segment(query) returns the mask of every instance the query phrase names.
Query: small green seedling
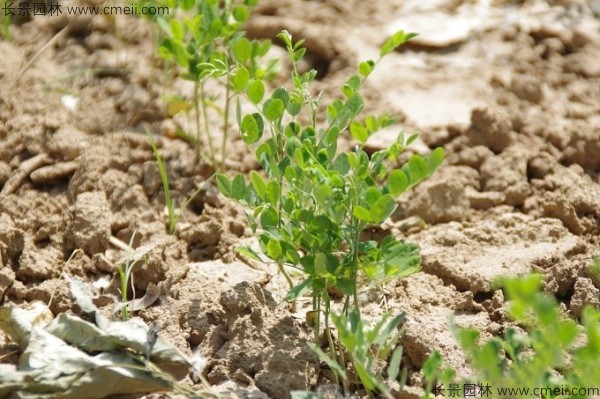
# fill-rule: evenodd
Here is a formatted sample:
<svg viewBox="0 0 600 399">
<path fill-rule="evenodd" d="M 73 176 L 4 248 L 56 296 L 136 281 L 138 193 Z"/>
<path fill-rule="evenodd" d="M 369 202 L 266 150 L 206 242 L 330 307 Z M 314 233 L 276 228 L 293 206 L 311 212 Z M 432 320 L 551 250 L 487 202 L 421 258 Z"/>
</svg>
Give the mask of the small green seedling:
<svg viewBox="0 0 600 399">
<path fill-rule="evenodd" d="M 343 357 L 338 359 L 333 359 L 317 345 L 311 344 L 312 348 L 338 376 L 342 377 L 342 383 L 346 385 L 344 390 L 349 391 L 348 383 L 360 381 L 367 392 L 376 392 L 380 396 L 386 398 L 394 398 L 389 382 L 398 381 L 402 386 L 405 381 L 406 375 L 400 373 L 400 364 L 402 356 L 402 347 L 396 345 L 401 334 L 399 327 L 406 315 L 402 314 L 391 319 L 389 315 L 384 316 L 372 329 L 365 326 L 359 315 L 351 308 L 348 316 L 332 314 L 332 320 L 338 332 L 338 339 L 352 359 L 355 376 L 349 376 L 345 366 Z M 389 359 L 387 367 L 382 366 Z"/>
<path fill-rule="evenodd" d="M 533 397 L 533 388 L 545 388 L 537 397 L 554 398 L 586 398 L 599 394 L 600 369 L 598 363 L 600 356 L 600 311 L 589 306 L 584 309 L 580 325 L 574 320 L 565 317 L 554 297 L 541 291 L 541 278 L 538 274 L 522 278 L 507 278 L 501 281 L 510 304 L 508 314 L 520 328 L 510 327 L 506 330 L 503 337 L 494 337 L 482 343 L 479 331 L 474 329 L 457 329 L 457 337 L 472 366 L 474 375 L 462 383 L 478 383 L 492 390 L 489 397 L 511 398 L 520 397 Z M 454 370 L 443 367 L 440 355 L 436 351 L 424 365 L 424 372 L 428 385 L 427 393 L 429 398 L 432 386 L 442 384 L 447 387 L 456 379 Z M 523 389 L 530 389 L 530 395 L 523 394 Z M 578 392 L 570 390 L 577 387 Z"/>
<path fill-rule="evenodd" d="M 131 238 L 129 245 L 127 249 L 127 255 L 126 259 L 124 263 L 119 265 L 118 268 L 121 286 L 121 298 L 123 305 L 128 301 L 128 291 L 130 280 L 132 283 L 132 290 L 133 288 L 132 275 L 133 269 L 141 259 L 140 257 L 133 259 L 132 255 L 134 251 L 132 247 L 136 232 L 134 231 Z M 127 305 L 121 307 L 121 319 L 124 321 L 129 319 L 129 311 Z"/>
<path fill-rule="evenodd" d="M 443 148 L 437 148 L 427 157 L 413 155 L 405 165 L 399 168 L 392 167 L 400 154 L 418 136 L 400 134 L 389 148 L 369 154 L 363 147 L 374 132 L 395 122 L 395 118 L 385 115 L 360 117 L 365 104 L 360 89 L 379 61 L 370 60 L 360 63 L 357 74 L 351 76 L 342 89 L 342 97 L 327 105 L 324 126 L 317 125 L 320 99 L 311 96 L 310 84 L 316 77 L 316 70 L 300 73 L 297 66 L 307 50 L 302 47 L 303 40 L 294 43 L 290 34 L 284 30 L 278 36 L 284 43 L 292 63 L 291 88 L 279 87 L 268 95 L 263 81 L 257 77 L 237 80 L 234 89 L 254 106 L 255 112 L 244 115 L 238 98 L 236 116 L 242 139 L 249 145 L 255 146 L 255 154 L 266 175 L 266 179 L 257 172 L 251 172 L 249 183 L 240 173 L 231 179 L 223 174 L 217 174 L 216 179 L 219 189 L 225 196 L 241 203 L 251 210 L 247 215 L 252 229 L 256 232 L 262 253 L 277 264 L 291 286 L 286 299 L 292 302 L 307 292 L 311 293 L 316 316 L 315 341 L 319 345 L 323 320 L 332 352 L 329 356 L 343 366 L 343 348 L 334 349 L 329 329 L 331 310 L 330 294 L 335 291 L 344 297 L 342 313 L 337 320 L 352 320 L 351 328 L 361 328 L 361 309 L 358 292 L 359 282 L 365 279 L 376 283 L 408 276 L 420 269 L 419 247 L 388 236 L 380 242 L 361 240 L 361 234 L 367 227 L 383 223 L 397 208 L 396 198 L 433 174 L 443 159 Z M 367 372 L 355 350 L 349 350 L 349 342 L 338 340 L 352 355 L 351 363 L 368 391 L 374 386 L 374 374 Z M 385 42 L 380 52 L 380 59 L 416 35 L 398 32 Z M 348 132 L 357 141 L 356 149 L 350 152 L 340 152 L 337 145 L 340 135 Z M 288 267 L 299 270 L 305 278 L 296 286 L 287 272 Z M 337 373 L 346 388 L 349 384 L 345 370 L 337 368 Z M 243 253 L 257 259 L 262 259 L 251 248 L 242 248 Z"/>
<path fill-rule="evenodd" d="M 250 81 L 268 79 L 275 75 L 275 60 L 262 67 L 260 60 L 269 50 L 271 42 L 267 40 L 249 40 L 241 29 L 242 24 L 248 19 L 251 8 L 257 5 L 258 0 L 231 1 L 203 0 L 186 0 L 178 2 L 179 13 L 174 11 L 167 16 L 160 16 L 156 20 L 166 35 L 161 44 L 159 51 L 162 56 L 175 62 L 182 70 L 180 78 L 194 82 L 193 97 L 189 102 L 179 97 L 169 107 L 173 114 L 180 110 L 193 109 L 196 132 L 195 143 L 199 156 L 203 156 L 201 149 L 201 135 L 203 131 L 209 150 L 209 157 L 204 159 L 217 167 L 216 154 L 211 132 L 210 110 L 216 111 L 222 118 L 222 136 L 220 164 L 222 169 L 225 161 L 231 102 L 238 94 L 241 88 L 247 86 Z M 209 97 L 205 86 L 210 82 L 223 86 L 222 96 Z"/>
<path fill-rule="evenodd" d="M 163 188 L 164 197 L 167 210 L 168 228 L 169 234 L 173 234 L 175 229 L 178 218 L 173 200 L 171 196 L 170 188 L 167 171 L 165 165 L 161 156 L 153 140 L 150 132 L 146 131 L 148 136 L 153 153 L 156 159 Z"/>
</svg>

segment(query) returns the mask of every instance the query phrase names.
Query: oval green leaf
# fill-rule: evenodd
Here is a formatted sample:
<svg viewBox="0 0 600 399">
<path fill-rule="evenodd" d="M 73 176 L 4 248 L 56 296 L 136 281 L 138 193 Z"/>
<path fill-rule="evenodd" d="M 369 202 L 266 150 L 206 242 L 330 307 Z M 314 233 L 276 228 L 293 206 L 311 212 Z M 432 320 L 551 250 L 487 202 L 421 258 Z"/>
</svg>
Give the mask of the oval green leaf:
<svg viewBox="0 0 600 399">
<path fill-rule="evenodd" d="M 255 79 L 251 79 L 248 84 L 247 93 L 249 98 L 254 104 L 258 104 L 263 98 L 265 93 L 265 88 L 264 84 L 261 80 Z"/>
</svg>

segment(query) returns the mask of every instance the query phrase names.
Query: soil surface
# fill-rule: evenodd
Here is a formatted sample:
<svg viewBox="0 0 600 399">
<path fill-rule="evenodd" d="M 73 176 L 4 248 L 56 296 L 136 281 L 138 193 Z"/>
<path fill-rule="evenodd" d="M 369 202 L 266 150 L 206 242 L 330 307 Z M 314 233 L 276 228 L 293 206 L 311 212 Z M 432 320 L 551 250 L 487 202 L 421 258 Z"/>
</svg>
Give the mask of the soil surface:
<svg viewBox="0 0 600 399">
<path fill-rule="evenodd" d="M 470 370 L 450 330 L 450 319 L 459 325 L 476 327 L 489 336 L 501 334 L 509 323 L 503 311 L 504 296 L 492 283 L 497 276 L 543 273 L 546 291 L 554 293 L 567 311 L 577 316 L 585 303 L 599 303 L 599 281 L 586 275 L 586 267 L 600 247 L 600 1 L 339 1 L 263 0 L 245 27 L 250 37 L 271 38 L 283 28 L 307 42 L 307 65 L 320 71 L 317 86 L 327 100 L 334 97 L 360 60 L 375 58 L 383 39 L 398 29 L 420 32 L 420 36 L 384 60 L 366 85 L 367 110 L 400 114 L 400 125 L 377 134 L 369 145 L 374 149 L 388 145 L 400 130 L 422 134 L 411 150 L 422 154 L 443 145 L 448 156 L 434 176 L 400 199 L 400 207 L 382 229 L 422 246 L 422 272 L 386 286 L 383 293 L 364 286 L 361 293 L 368 317 L 377 318 L 387 310 L 407 312 L 403 365 L 409 373 L 402 397 L 415 398 L 423 394 L 420 368 L 431 351 L 439 349 L 447 362 L 465 374 Z M 304 318 L 308 303 L 293 315 L 283 300 L 287 283 L 272 266 L 246 262 L 235 253 L 236 245 L 254 242 L 241 208 L 223 197 L 207 179 L 214 173 L 187 143 L 172 137 L 175 129 L 189 125 L 189 116 L 171 117 L 166 110 L 166 96 L 190 90 L 156 54 L 156 26 L 133 17 L 44 16 L 12 26 L 12 39 L 0 41 L 0 299 L 4 304 L 43 301 L 54 314 L 76 310 L 63 274 L 80 277 L 97 289 L 97 304 L 110 309 L 118 292 L 117 266 L 124 255 L 114 239 L 148 250 L 133 276 L 137 299 L 162 282 L 159 296 L 152 306 L 135 313 L 146 321 L 157 323 L 159 334 L 186 354 L 201 354 L 208 359 L 204 374 L 215 390 L 230 391 L 241 397 L 284 398 L 297 389 L 328 389 L 322 366 L 305 342 L 313 335 Z M 189 207 L 180 207 L 180 220 L 173 235 L 167 233 L 162 187 L 159 172 L 144 129 L 153 132 L 168 169 L 173 197 L 179 205 L 199 189 Z M 247 171 L 258 167 L 232 127 L 227 163 L 231 171 Z M 8 353 L 6 339 L 0 334 L 1 353 Z M 1 356 L 0 361 L 15 362 L 16 356 Z M 280 56 L 283 50 L 275 46 L 272 56 Z"/>
</svg>

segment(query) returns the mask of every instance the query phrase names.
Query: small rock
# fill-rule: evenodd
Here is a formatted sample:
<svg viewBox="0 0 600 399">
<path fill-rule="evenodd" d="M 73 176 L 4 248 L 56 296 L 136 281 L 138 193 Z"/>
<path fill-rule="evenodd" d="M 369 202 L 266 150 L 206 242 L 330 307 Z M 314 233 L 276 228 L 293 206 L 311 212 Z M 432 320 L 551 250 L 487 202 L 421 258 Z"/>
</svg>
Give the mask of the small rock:
<svg viewBox="0 0 600 399">
<path fill-rule="evenodd" d="M 31 173 L 30 178 L 34 183 L 39 184 L 47 183 L 56 180 L 69 176 L 73 174 L 77 168 L 78 164 L 77 162 L 64 162 L 40 168 L 36 170 Z"/>
<path fill-rule="evenodd" d="M 600 290 L 595 287 L 591 279 L 583 277 L 579 277 L 575 282 L 574 289 L 574 293 L 571 299 L 570 305 L 570 309 L 575 315 L 580 316 L 584 306 L 588 304 L 596 307 L 600 307 Z"/>
<path fill-rule="evenodd" d="M 467 197 L 472 208 L 480 210 L 484 210 L 503 204 L 506 198 L 505 194 L 500 192 L 480 192 L 473 189 L 467 186 L 466 191 Z"/>
</svg>

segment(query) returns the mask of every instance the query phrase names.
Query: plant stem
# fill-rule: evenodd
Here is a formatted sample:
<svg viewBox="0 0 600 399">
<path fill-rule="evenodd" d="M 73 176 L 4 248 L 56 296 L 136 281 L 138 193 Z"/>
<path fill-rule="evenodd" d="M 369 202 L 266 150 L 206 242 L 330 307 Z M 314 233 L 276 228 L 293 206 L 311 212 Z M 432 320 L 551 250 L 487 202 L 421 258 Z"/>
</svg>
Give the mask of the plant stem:
<svg viewBox="0 0 600 399">
<path fill-rule="evenodd" d="M 128 299 L 127 294 L 128 284 L 127 273 L 125 269 L 124 271 L 124 266 L 120 266 L 119 269 L 121 288 L 121 297 L 122 303 L 126 303 Z M 122 321 L 126 321 L 129 317 L 128 312 L 128 307 L 124 305 L 121 309 L 121 317 Z"/>
<path fill-rule="evenodd" d="M 215 163 L 215 153 L 211 135 L 210 130 L 210 125 L 209 125 L 207 108 L 204 101 L 205 96 L 203 83 L 195 82 L 194 98 L 194 102 L 196 117 L 197 139 L 197 145 L 198 155 L 202 156 L 200 149 L 200 108 L 201 108 L 205 134 L 206 136 L 210 154 L 210 161 L 214 167 Z"/>
<path fill-rule="evenodd" d="M 321 295 L 317 295 L 313 297 L 313 300 L 316 300 L 316 310 L 317 314 L 316 315 L 315 336 L 315 345 L 320 345 L 320 338 L 321 306 Z M 315 307 L 313 302 L 313 304 L 313 310 Z"/>
<path fill-rule="evenodd" d="M 355 310 L 360 320 L 361 316 L 360 309 L 357 292 L 358 290 L 357 284 L 358 272 L 358 247 L 360 236 L 360 221 L 355 219 L 354 227 L 354 231 L 353 244 L 351 247 L 353 252 L 352 255 L 352 267 L 353 289 L 353 294 L 354 304 Z"/>
<path fill-rule="evenodd" d="M 194 101 L 193 99 L 194 107 L 195 120 L 196 134 L 196 149 L 199 157 L 201 157 L 200 146 L 200 120 L 199 97 L 199 82 L 195 81 L 194 84 Z"/>
<path fill-rule="evenodd" d="M 329 347 L 332 354 L 334 358 L 343 369 L 345 369 L 345 364 L 343 358 L 343 351 L 340 346 L 338 351 L 334 344 L 329 323 L 330 311 L 330 298 L 326 287 L 323 291 L 323 295 L 325 304 L 325 331 L 327 338 Z M 348 392 L 347 380 L 343 378 L 342 380 L 342 384 L 345 396 Z M 340 385 L 339 377 L 336 373 L 333 373 L 335 385 Z"/>
<path fill-rule="evenodd" d="M 225 105 L 224 112 L 222 141 L 221 156 L 221 163 L 220 165 L 223 172 L 225 165 L 226 150 L 228 131 L 228 126 L 230 103 L 230 76 L 228 73 L 227 77 L 225 93 Z"/>
<path fill-rule="evenodd" d="M 291 278 L 285 269 L 284 265 L 283 264 L 278 262 L 277 264 L 280 271 L 283 275 L 288 283 L 291 290 L 295 286 Z M 297 309 L 296 303 L 296 299 L 291 302 L 292 309 L 291 307 L 291 313 L 295 313 Z"/>
</svg>

